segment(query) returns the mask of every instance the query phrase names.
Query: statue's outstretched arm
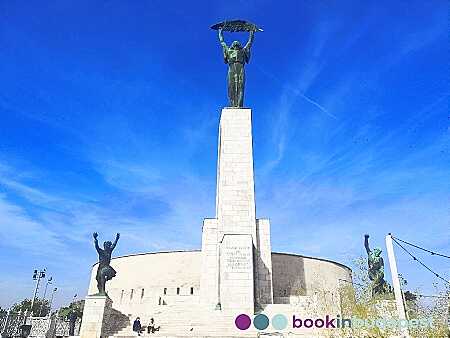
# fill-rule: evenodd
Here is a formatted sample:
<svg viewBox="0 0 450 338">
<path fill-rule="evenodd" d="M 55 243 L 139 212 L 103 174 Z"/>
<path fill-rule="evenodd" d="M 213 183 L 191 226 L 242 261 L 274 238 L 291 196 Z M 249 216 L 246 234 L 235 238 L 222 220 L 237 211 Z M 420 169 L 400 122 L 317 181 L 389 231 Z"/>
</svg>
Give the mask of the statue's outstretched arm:
<svg viewBox="0 0 450 338">
<path fill-rule="evenodd" d="M 111 246 L 111 251 L 114 249 L 117 244 L 118 241 L 120 237 L 120 233 L 117 233 L 116 236 L 116 238 L 114 242 Z"/>
<path fill-rule="evenodd" d="M 219 29 L 219 39 L 221 44 L 223 48 L 223 54 L 224 62 L 227 63 L 229 62 L 227 60 L 228 56 L 228 47 L 224 40 L 223 34 L 223 30 L 221 29 Z"/>
<path fill-rule="evenodd" d="M 100 248 L 98 244 L 98 240 L 97 237 L 98 235 L 95 231 L 93 235 L 94 239 L 94 243 L 96 251 L 100 254 L 102 250 Z"/>
<path fill-rule="evenodd" d="M 365 236 L 365 240 L 364 244 L 366 249 L 367 254 L 370 255 L 371 253 L 369 246 L 369 236 L 367 233 Z"/>
<path fill-rule="evenodd" d="M 219 40 L 221 44 L 224 49 L 228 49 L 228 47 L 224 40 L 223 34 L 223 30 L 221 29 L 219 29 Z"/>
<path fill-rule="evenodd" d="M 254 31 L 251 31 L 249 37 L 249 39 L 247 43 L 244 48 L 248 50 L 250 49 L 253 43 L 254 39 Z"/>
</svg>

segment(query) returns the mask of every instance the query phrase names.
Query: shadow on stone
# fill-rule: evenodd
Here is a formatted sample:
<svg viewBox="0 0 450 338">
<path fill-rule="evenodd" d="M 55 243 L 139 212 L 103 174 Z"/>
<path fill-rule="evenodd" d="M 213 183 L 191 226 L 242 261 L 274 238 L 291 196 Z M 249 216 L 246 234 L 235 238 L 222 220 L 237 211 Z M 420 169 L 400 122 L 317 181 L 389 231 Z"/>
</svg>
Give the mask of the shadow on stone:
<svg viewBox="0 0 450 338">
<path fill-rule="evenodd" d="M 117 333 L 131 324 L 129 317 L 121 312 L 115 309 L 111 309 L 111 312 L 108 319 L 106 326 L 107 331 L 107 335 L 108 337 L 113 335 Z"/>
<path fill-rule="evenodd" d="M 305 279 L 304 259 L 298 255 L 281 254 L 277 253 L 272 253 L 273 284 L 275 285 L 274 290 L 274 303 L 283 304 L 290 304 L 290 296 L 306 296 L 308 292 Z"/>
</svg>

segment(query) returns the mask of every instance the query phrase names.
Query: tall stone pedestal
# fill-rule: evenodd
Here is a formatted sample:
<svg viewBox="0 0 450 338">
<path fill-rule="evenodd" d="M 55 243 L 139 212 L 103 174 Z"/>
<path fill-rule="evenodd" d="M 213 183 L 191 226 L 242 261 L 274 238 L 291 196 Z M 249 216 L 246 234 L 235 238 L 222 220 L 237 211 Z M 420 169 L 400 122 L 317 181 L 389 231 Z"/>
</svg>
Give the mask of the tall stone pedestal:
<svg viewBox="0 0 450 338">
<path fill-rule="evenodd" d="M 217 308 L 219 302 L 224 313 L 254 313 L 254 306 L 273 303 L 272 270 L 269 220 L 256 219 L 256 215 L 253 162 L 251 109 L 245 108 L 223 108 L 221 116 L 219 130 L 216 206 L 216 218 L 204 220 L 202 240 L 202 264 L 201 285 L 202 301 L 206 308 Z"/>
<path fill-rule="evenodd" d="M 107 330 L 106 326 L 112 309 L 112 305 L 113 301 L 107 296 L 97 296 L 87 296 L 85 299 L 85 307 L 84 305 L 82 324 L 80 332 L 80 338 L 102 338 L 107 337 Z"/>
</svg>

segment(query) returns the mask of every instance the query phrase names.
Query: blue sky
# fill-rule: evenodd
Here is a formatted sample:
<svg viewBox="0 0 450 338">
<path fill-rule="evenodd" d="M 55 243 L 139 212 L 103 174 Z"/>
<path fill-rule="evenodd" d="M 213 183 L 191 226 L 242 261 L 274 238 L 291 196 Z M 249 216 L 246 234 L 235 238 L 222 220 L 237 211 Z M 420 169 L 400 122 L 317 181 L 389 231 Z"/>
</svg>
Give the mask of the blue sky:
<svg viewBox="0 0 450 338">
<path fill-rule="evenodd" d="M 386 263 L 385 237 L 388 233 L 430 250 L 449 255 L 450 240 L 449 191 L 450 158 L 448 94 L 449 67 L 448 30 L 449 3 L 445 1 L 21 1 L 3 0 L 0 6 L 0 306 L 4 308 L 33 294 L 32 270 L 47 267 L 59 292 L 54 297 L 54 308 L 69 304 L 74 294 L 85 297 L 93 263 L 97 260 L 91 234 L 97 230 L 100 241 L 113 240 L 116 232 L 123 234 L 113 256 L 154 251 L 200 249 L 203 218 L 214 218 L 218 128 L 221 108 L 228 105 L 226 73 L 217 33 L 208 27 L 220 21 L 239 18 L 259 25 L 265 31 L 256 33 L 250 62 L 246 67 L 245 106 L 252 108 L 257 218 L 271 218 L 272 250 L 324 258 L 350 264 L 348 258 L 364 254 L 364 233 L 371 233 L 371 246 L 381 246 Z M 395 246 L 399 271 L 408 281 L 408 288 L 430 295 L 435 277 Z M 428 266 L 449 280 L 450 261 L 412 251 Z M 248 40 L 245 33 L 225 34 L 225 42 Z"/>
</svg>

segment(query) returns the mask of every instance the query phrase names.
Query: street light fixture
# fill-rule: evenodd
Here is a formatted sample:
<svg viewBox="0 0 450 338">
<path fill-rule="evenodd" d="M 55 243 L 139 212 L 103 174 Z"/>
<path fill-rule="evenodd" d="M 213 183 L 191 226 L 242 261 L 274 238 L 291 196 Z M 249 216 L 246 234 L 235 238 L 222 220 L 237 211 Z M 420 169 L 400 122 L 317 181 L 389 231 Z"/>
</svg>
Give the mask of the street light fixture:
<svg viewBox="0 0 450 338">
<path fill-rule="evenodd" d="M 47 281 L 45 289 L 43 298 L 45 299 L 45 297 L 48 285 L 51 284 L 52 284 L 52 277 L 50 277 Z"/>
<path fill-rule="evenodd" d="M 56 292 L 57 292 L 57 288 L 55 287 L 52 292 L 52 294 L 50 304 L 50 312 L 51 314 L 52 305 L 53 297 Z"/>
<path fill-rule="evenodd" d="M 47 281 L 45 289 L 43 298 L 43 302 L 41 302 L 41 311 L 40 313 L 42 317 L 42 311 L 44 307 L 45 296 L 46 294 L 47 288 L 49 284 L 52 284 L 52 277 L 50 277 Z"/>
<path fill-rule="evenodd" d="M 406 308 L 405 313 L 407 318 L 409 321 L 409 316 L 408 314 L 409 310 L 407 308 L 406 303 L 406 299 L 405 294 L 401 285 L 400 287 L 402 298 L 403 303 L 405 310 Z M 407 284 L 407 280 L 403 278 L 404 277 L 400 274 L 398 274 L 401 284 L 402 285 L 406 286 Z"/>
<path fill-rule="evenodd" d="M 35 300 L 39 285 L 40 279 L 45 277 L 45 273 L 47 269 L 46 266 L 42 271 L 41 269 L 38 273 L 38 270 L 34 270 L 33 279 L 34 280 L 36 280 L 36 285 L 32 301 L 31 306 L 30 312 L 30 316 L 32 316 L 34 303 L 35 303 Z"/>
</svg>

